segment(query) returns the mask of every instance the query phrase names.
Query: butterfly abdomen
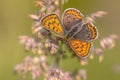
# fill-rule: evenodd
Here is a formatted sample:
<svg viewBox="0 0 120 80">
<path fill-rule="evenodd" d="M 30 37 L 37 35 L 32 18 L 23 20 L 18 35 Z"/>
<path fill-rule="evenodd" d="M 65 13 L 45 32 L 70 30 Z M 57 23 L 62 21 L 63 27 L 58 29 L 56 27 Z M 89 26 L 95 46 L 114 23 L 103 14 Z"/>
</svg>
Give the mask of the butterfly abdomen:
<svg viewBox="0 0 120 80">
<path fill-rule="evenodd" d="M 79 23 L 77 24 L 72 26 L 72 28 L 67 32 L 66 33 L 66 37 L 67 39 L 72 38 L 73 38 L 76 33 L 82 29 L 81 24 L 83 23 Z"/>
</svg>

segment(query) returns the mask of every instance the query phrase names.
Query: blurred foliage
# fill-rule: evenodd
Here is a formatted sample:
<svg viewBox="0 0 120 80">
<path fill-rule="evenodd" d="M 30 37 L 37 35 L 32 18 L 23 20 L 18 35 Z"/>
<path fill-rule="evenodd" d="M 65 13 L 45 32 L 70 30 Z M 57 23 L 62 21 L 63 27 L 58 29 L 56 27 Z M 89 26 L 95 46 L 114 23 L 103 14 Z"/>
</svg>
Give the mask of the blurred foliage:
<svg viewBox="0 0 120 80">
<path fill-rule="evenodd" d="M 13 71 L 13 67 L 18 63 L 20 63 L 23 58 L 27 55 L 33 55 L 29 52 L 25 52 L 23 47 L 18 43 L 18 36 L 23 34 L 32 35 L 31 32 L 31 27 L 32 20 L 29 19 L 28 15 L 31 13 L 36 13 L 37 9 L 34 5 L 33 0 L 0 0 L 0 44 L 0 79 L 3 80 L 14 80 L 18 79 L 19 80 L 19 77 L 14 75 Z M 69 7 L 73 7 L 78 9 L 85 15 L 87 15 L 95 11 L 99 10 L 103 10 L 108 12 L 108 15 L 103 18 L 97 20 L 96 23 L 95 23 L 99 31 L 99 37 L 94 43 L 95 46 L 99 46 L 99 39 L 110 34 L 120 34 L 119 22 L 120 20 L 119 16 L 120 12 L 119 5 L 120 1 L 118 0 L 114 1 L 114 0 L 107 1 L 109 0 L 103 1 L 99 0 L 99 1 L 94 0 L 88 1 L 90 0 L 75 0 L 77 1 L 70 0 L 68 4 L 67 2 L 64 7 L 64 9 L 68 8 Z M 73 63 L 71 59 L 70 59 L 61 63 L 65 65 L 62 65 L 60 66 L 67 70 L 68 70 L 72 67 L 75 68 L 83 68 L 87 70 L 88 78 L 88 80 L 94 79 L 99 80 L 107 80 L 105 79 L 114 80 L 118 80 L 120 79 L 119 75 L 120 77 L 120 60 L 119 55 L 120 57 L 119 51 L 120 43 L 118 40 L 116 46 L 112 50 L 108 50 L 104 52 L 105 58 L 103 62 L 101 63 L 99 63 L 97 57 L 93 60 L 90 60 L 88 65 L 86 66 L 80 66 L 80 64 L 78 62 L 74 63 L 76 62 Z M 114 6 L 113 4 L 114 2 Z M 67 62 L 67 66 L 66 64 Z"/>
</svg>

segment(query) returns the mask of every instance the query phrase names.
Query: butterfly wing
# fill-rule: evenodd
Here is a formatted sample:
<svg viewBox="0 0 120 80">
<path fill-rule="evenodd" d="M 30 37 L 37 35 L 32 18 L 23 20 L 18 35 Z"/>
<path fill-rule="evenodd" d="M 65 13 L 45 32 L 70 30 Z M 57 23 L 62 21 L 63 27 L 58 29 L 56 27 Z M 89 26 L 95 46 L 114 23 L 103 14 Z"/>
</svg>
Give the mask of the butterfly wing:
<svg viewBox="0 0 120 80">
<path fill-rule="evenodd" d="M 73 35 L 75 37 L 73 38 L 79 39 L 83 41 L 85 41 L 92 40 L 97 38 L 98 34 L 97 28 L 91 23 L 85 23 L 87 24 L 83 24 L 81 29 L 78 31 Z"/>
<path fill-rule="evenodd" d="M 41 21 L 42 25 L 48 30 L 49 30 L 59 35 L 63 35 L 64 33 L 61 22 L 60 21 L 59 17 L 55 14 L 50 14 L 45 16 L 41 19 Z"/>
<path fill-rule="evenodd" d="M 98 36 L 98 31 L 96 27 L 91 23 L 87 23 L 88 28 L 91 32 L 92 34 L 91 39 L 96 39 Z"/>
<path fill-rule="evenodd" d="M 79 23 L 81 23 L 83 18 L 83 17 L 82 13 L 78 10 L 73 8 L 69 8 L 64 11 L 62 19 L 64 28 L 65 28 L 66 32 L 72 29 L 71 28 L 71 27 L 76 24 Z"/>
<path fill-rule="evenodd" d="M 91 48 L 91 43 L 86 41 L 82 41 L 78 39 L 70 39 L 68 42 L 68 43 L 70 46 L 70 47 L 78 57 L 82 58 L 86 58 L 88 55 Z"/>
</svg>

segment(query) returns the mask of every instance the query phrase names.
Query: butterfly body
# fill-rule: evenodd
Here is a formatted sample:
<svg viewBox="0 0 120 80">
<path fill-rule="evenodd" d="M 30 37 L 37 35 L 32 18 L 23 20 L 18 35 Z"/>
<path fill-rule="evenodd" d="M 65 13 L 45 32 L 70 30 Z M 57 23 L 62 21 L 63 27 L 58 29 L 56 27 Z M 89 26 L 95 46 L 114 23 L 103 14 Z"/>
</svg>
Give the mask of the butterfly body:
<svg viewBox="0 0 120 80">
<path fill-rule="evenodd" d="M 78 33 L 77 32 L 81 30 L 82 28 L 82 23 L 78 23 L 78 24 L 72 26 L 72 28 L 67 32 L 65 36 L 67 38 L 65 39 L 73 38 L 74 35 Z"/>
<path fill-rule="evenodd" d="M 58 35 L 63 36 L 66 41 L 70 47 L 78 57 L 82 58 L 86 58 L 88 55 L 91 49 L 92 45 L 91 40 L 96 39 L 98 35 L 98 32 L 96 28 L 91 22 L 87 23 L 83 22 L 83 16 L 79 10 L 73 8 L 69 8 L 65 10 L 63 14 L 62 21 L 60 21 L 59 17 L 55 14 L 51 14 L 47 15 L 41 19 L 41 22 L 44 27 L 48 30 Z"/>
</svg>

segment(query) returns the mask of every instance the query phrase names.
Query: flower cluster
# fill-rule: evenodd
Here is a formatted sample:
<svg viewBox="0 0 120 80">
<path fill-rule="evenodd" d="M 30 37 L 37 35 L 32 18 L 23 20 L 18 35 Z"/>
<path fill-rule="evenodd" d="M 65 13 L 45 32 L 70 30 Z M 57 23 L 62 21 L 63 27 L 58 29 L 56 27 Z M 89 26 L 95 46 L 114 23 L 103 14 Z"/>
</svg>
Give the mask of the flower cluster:
<svg viewBox="0 0 120 80">
<path fill-rule="evenodd" d="M 82 69 L 78 71 L 76 75 L 76 80 L 87 80 L 87 73 L 85 69 Z"/>
<path fill-rule="evenodd" d="M 46 72 L 45 76 L 46 80 L 73 80 L 73 79 L 69 72 L 65 72 L 60 69 L 58 69 L 54 67 L 52 68 L 51 68 Z"/>
<path fill-rule="evenodd" d="M 25 79 L 27 74 L 30 72 L 31 72 L 32 80 L 34 80 L 38 78 L 43 75 L 44 75 L 44 79 L 47 80 L 73 80 L 73 77 L 70 72 L 66 72 L 56 67 L 51 66 L 53 67 L 51 67 L 49 66 L 46 60 L 46 56 L 35 57 L 27 56 L 26 56 L 21 63 L 16 65 L 14 68 L 15 73 L 17 73 L 21 75 L 23 79 L 24 78 Z M 85 69 L 80 69 L 76 74 L 76 80 L 82 80 L 80 79 L 86 80 L 87 78 L 87 74 Z"/>
<path fill-rule="evenodd" d="M 31 72 L 32 78 L 33 80 L 39 77 L 41 76 L 39 75 L 41 75 L 43 71 L 48 69 L 46 61 L 46 56 L 35 57 L 27 56 L 26 56 L 23 61 L 19 64 L 16 65 L 14 69 L 15 73 L 19 73 L 23 78 L 26 78 L 27 73 L 30 72 Z"/>
<path fill-rule="evenodd" d="M 43 42 L 39 40 L 39 41 L 35 38 L 24 35 L 23 36 L 19 36 L 20 42 L 20 43 L 25 45 L 25 50 L 29 51 L 30 50 L 33 52 L 31 53 L 35 53 L 43 55 L 48 51 L 44 51 L 47 49 L 49 49 L 50 53 L 52 54 L 56 53 L 58 49 L 58 45 L 53 42 L 51 42 L 48 40 L 47 40 L 44 42 Z"/>
<path fill-rule="evenodd" d="M 86 20 L 84 21 L 89 22 L 95 22 L 96 18 L 100 18 L 107 14 L 107 12 L 103 11 L 97 11 L 93 13 L 92 13 L 84 19 Z"/>
<path fill-rule="evenodd" d="M 104 59 L 104 51 L 109 49 L 113 49 L 111 48 L 115 47 L 116 43 L 115 44 L 116 39 L 120 38 L 117 36 L 119 35 L 113 34 L 110 35 L 106 37 L 102 37 L 104 38 L 100 39 L 100 45 L 99 43 L 100 47 L 96 48 L 93 49 L 89 57 L 90 59 L 94 59 L 95 54 L 97 57 L 98 55 L 99 61 L 100 62 L 102 62 Z M 85 59 L 84 59 L 80 61 L 81 65 L 87 65 L 88 63 L 88 58 L 87 58 Z"/>
<path fill-rule="evenodd" d="M 104 51 L 108 49 L 113 49 L 111 48 L 115 47 L 115 40 L 118 39 L 118 35 L 114 34 L 112 34 L 106 37 L 103 37 L 100 41 L 100 47 L 95 49 L 94 50 L 90 57 L 92 60 L 94 58 L 94 54 L 95 55 L 99 56 L 99 62 L 102 62 L 104 58 Z"/>
</svg>

